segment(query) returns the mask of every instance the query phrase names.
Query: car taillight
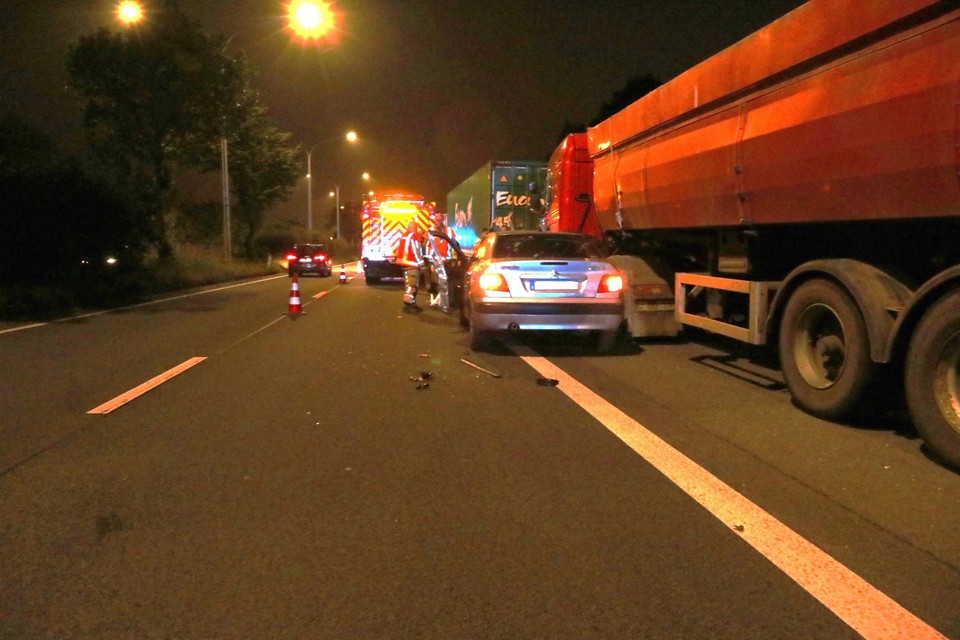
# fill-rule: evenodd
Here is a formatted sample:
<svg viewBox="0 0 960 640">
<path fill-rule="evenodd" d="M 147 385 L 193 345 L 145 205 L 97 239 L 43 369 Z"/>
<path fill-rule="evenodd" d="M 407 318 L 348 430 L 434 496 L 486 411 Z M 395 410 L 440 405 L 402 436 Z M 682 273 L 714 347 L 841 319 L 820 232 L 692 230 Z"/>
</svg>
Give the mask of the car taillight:
<svg viewBox="0 0 960 640">
<path fill-rule="evenodd" d="M 288 253 L 285 258 L 289 261 L 297 260 L 297 255 L 294 253 Z"/>
<path fill-rule="evenodd" d="M 480 275 L 478 283 L 481 289 L 488 291 L 510 291 L 505 280 L 501 274 L 493 272 L 486 272 Z"/>
<path fill-rule="evenodd" d="M 615 293 L 623 290 L 623 278 L 618 274 L 607 274 L 602 277 L 598 290 L 598 293 Z"/>
<path fill-rule="evenodd" d="M 326 261 L 327 257 L 326 255 L 321 253 L 322 254 L 317 254 L 314 256 L 314 260 L 322 262 Z"/>
</svg>

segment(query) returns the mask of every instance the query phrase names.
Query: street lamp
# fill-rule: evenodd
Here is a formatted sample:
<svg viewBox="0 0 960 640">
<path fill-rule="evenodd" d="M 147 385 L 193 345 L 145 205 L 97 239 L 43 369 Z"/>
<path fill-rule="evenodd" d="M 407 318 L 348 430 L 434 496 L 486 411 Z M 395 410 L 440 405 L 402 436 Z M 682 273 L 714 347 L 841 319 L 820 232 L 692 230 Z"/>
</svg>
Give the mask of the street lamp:
<svg viewBox="0 0 960 640">
<path fill-rule="evenodd" d="M 300 38 L 311 41 L 319 41 L 331 35 L 335 32 L 338 15 L 333 9 L 331 3 L 323 1 L 303 0 L 294 0 L 286 5 L 287 17 L 286 15 L 287 28 Z"/>
<path fill-rule="evenodd" d="M 329 182 L 334 186 L 334 191 L 329 192 L 329 197 L 336 197 L 336 233 L 338 239 L 340 236 L 340 214 L 341 210 L 340 199 L 340 184 L 332 181 Z M 361 178 L 367 182 L 371 179 L 369 172 L 363 172 Z"/>
<path fill-rule="evenodd" d="M 124 0 L 117 5 L 116 10 L 117 19 L 123 24 L 127 26 L 136 24 L 144 20 L 144 11 L 140 3 L 133 0 Z"/>
<path fill-rule="evenodd" d="M 307 195 L 308 213 L 307 220 L 308 232 L 312 232 L 313 228 L 312 223 L 312 167 L 311 163 L 313 150 L 323 142 L 313 145 L 310 150 L 306 152 L 307 158 Z M 359 140 L 357 132 L 351 130 L 347 132 L 343 138 L 350 144 L 355 144 Z M 339 207 L 338 205 L 337 215 L 337 233 L 339 238 Z M 326 141 L 328 142 L 341 139 L 338 137 Z M 337 186 L 337 193 L 339 194 L 339 185 Z M 338 203 L 339 205 L 339 195 L 338 196 Z"/>
</svg>

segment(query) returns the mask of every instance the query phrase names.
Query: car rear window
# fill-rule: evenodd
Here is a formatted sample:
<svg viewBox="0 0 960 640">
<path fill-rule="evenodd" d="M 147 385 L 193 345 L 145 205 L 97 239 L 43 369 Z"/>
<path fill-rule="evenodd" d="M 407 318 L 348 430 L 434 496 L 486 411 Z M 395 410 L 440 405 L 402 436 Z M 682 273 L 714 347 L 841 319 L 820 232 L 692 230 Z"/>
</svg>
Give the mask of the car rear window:
<svg viewBox="0 0 960 640">
<path fill-rule="evenodd" d="M 497 237 L 493 250 L 493 257 L 503 259 L 546 259 L 550 258 L 587 259 L 603 258 L 602 252 L 590 238 L 585 236 L 565 235 L 538 235 L 511 235 Z"/>
</svg>

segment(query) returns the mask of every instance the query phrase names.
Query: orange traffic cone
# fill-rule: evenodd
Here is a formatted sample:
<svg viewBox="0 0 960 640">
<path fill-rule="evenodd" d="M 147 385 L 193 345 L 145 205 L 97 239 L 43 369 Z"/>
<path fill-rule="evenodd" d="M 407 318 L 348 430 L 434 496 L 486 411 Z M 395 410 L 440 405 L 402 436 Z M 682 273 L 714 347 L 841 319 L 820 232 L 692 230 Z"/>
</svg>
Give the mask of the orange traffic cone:
<svg viewBox="0 0 960 640">
<path fill-rule="evenodd" d="M 292 277 L 291 291 L 288 306 L 288 314 L 293 315 L 299 315 L 302 311 L 302 307 L 300 299 L 297 275 L 295 273 Z"/>
<path fill-rule="evenodd" d="M 344 267 L 342 264 L 340 268 L 339 279 L 339 283 L 342 284 L 346 284 L 347 280 L 345 272 Z"/>
</svg>

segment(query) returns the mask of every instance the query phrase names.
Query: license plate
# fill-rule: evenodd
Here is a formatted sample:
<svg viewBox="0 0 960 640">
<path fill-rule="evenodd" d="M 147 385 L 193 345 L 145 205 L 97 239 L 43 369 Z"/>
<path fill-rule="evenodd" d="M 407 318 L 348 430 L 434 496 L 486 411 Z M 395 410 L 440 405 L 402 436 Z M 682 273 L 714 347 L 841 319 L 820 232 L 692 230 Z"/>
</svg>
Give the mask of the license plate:
<svg viewBox="0 0 960 640">
<path fill-rule="evenodd" d="M 542 281 L 533 281 L 533 289 L 539 291 L 575 291 L 579 290 L 579 282 L 575 281 L 565 281 L 546 280 Z"/>
<path fill-rule="evenodd" d="M 676 307 L 672 304 L 655 304 L 637 303 L 636 306 L 637 311 L 646 312 L 673 312 Z"/>
</svg>

